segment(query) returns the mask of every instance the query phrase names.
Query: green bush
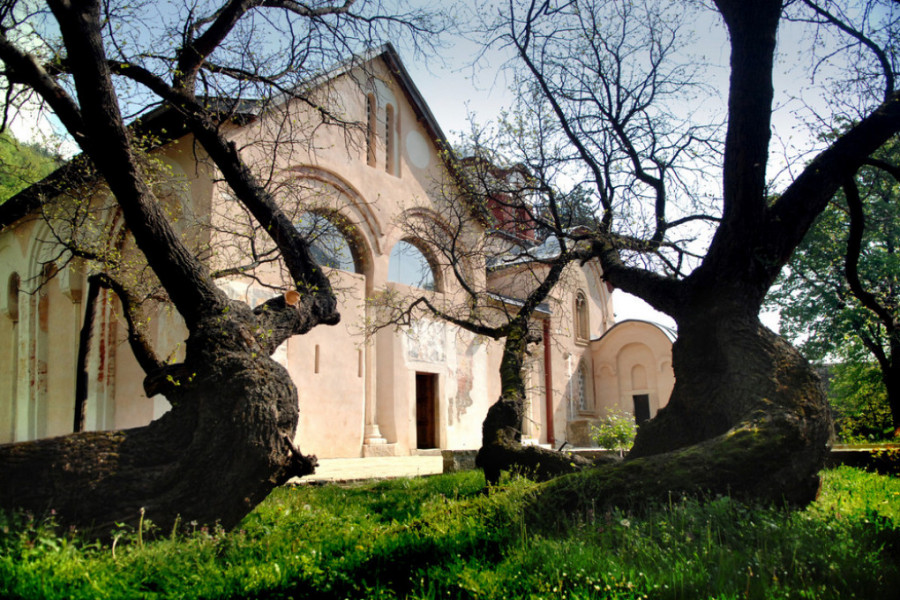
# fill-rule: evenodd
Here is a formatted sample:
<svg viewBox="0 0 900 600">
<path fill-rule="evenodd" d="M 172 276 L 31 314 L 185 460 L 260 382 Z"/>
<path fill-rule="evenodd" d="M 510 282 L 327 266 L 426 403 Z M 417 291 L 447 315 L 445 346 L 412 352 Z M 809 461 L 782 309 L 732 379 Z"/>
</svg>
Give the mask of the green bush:
<svg viewBox="0 0 900 600">
<path fill-rule="evenodd" d="M 833 412 L 836 432 L 840 441 L 847 443 L 867 443 L 892 440 L 893 436 L 892 418 L 886 390 L 879 367 L 873 364 L 849 362 L 835 365 L 831 368 L 831 376 L 829 388 L 829 399 Z"/>
<path fill-rule="evenodd" d="M 636 424 L 633 416 L 629 412 L 616 409 L 608 409 L 606 416 L 602 418 L 598 424 L 591 426 L 591 437 L 596 444 L 602 448 L 619 451 L 620 455 L 632 447 L 636 433 Z"/>
</svg>

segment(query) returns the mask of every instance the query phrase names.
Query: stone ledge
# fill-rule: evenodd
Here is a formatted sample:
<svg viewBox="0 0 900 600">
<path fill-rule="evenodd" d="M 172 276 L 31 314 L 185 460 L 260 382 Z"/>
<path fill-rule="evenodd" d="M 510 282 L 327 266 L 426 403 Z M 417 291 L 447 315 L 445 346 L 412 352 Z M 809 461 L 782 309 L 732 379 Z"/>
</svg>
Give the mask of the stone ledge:
<svg viewBox="0 0 900 600">
<path fill-rule="evenodd" d="M 475 460 L 478 450 L 444 450 L 440 452 L 443 459 L 443 473 L 451 473 L 475 469 Z"/>
<path fill-rule="evenodd" d="M 837 445 L 830 450 L 825 462 L 825 468 L 843 465 L 875 471 L 884 474 L 891 474 L 896 475 L 900 474 L 900 445 L 892 444 L 861 446 Z"/>
<path fill-rule="evenodd" d="M 362 454 L 363 458 L 380 457 L 390 457 L 397 456 L 397 447 L 396 443 L 385 443 L 381 444 L 363 444 Z"/>
</svg>

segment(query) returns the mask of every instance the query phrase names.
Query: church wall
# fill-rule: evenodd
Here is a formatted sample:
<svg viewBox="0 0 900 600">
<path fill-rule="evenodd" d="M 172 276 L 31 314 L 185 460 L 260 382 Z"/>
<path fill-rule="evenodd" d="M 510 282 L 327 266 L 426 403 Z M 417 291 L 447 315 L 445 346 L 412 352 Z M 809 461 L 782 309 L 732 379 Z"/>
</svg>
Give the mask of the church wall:
<svg viewBox="0 0 900 600">
<path fill-rule="evenodd" d="M 298 389 L 299 396 L 300 422 L 295 441 L 304 452 L 312 453 L 321 458 L 359 456 L 363 442 L 366 379 L 365 348 L 361 327 L 364 318 L 365 278 L 362 274 L 333 271 L 331 279 L 338 291 L 341 322 L 334 326 L 319 326 L 302 336 L 296 336 L 288 340 L 286 365 Z"/>
<path fill-rule="evenodd" d="M 631 413 L 635 412 L 634 395 L 645 394 L 649 396 L 650 417 L 654 416 L 659 409 L 666 405 L 674 385 L 674 375 L 671 362 L 671 341 L 657 326 L 641 321 L 625 321 L 615 326 L 608 335 L 592 344 L 595 379 L 594 383 L 598 393 L 600 407 L 604 409 L 619 409 Z"/>
<path fill-rule="evenodd" d="M 279 185 L 275 197 L 295 219 L 307 209 L 333 216 L 353 243 L 359 273 L 327 269 L 338 296 L 342 320 L 336 327 L 322 326 L 287 341 L 272 357 L 289 369 L 299 391 L 300 422 L 295 440 L 302 451 L 323 458 L 414 454 L 421 443 L 417 415 L 417 387 L 427 380 L 435 401 L 432 418 L 435 446 L 451 449 L 478 449 L 483 418 L 500 393 L 498 370 L 504 342 L 476 337 L 455 327 L 421 318 L 405 330 L 383 329 L 366 344 L 361 326 L 378 315 L 365 301 L 385 290 L 418 296 L 423 290 L 388 281 L 391 250 L 405 237 L 403 219 L 442 221 L 448 175 L 430 135 L 403 91 L 379 60 L 369 74 L 356 69 L 324 86 L 342 101 L 334 109 L 349 119 L 365 123 L 367 93 L 376 97 L 374 160 L 370 160 L 368 131 L 328 125 L 316 128 L 315 137 L 283 139 L 277 155 L 271 155 L 277 125 L 285 121 L 276 113 L 226 131 L 248 160 Z M 548 431 L 543 345 L 535 346 L 525 373 L 528 400 L 524 437 L 541 443 L 569 441 L 573 422 L 597 415 L 609 394 L 590 339 L 604 334 L 612 323 L 611 298 L 595 267 L 571 267 L 549 301 L 551 314 L 536 315 L 535 328 L 550 318 L 553 432 Z M 0 298 L 0 343 L 0 380 L 0 423 L 15 423 L 0 429 L 0 442 L 71 432 L 77 336 L 85 306 L 72 295 L 72 285 L 50 282 L 46 331 L 54 333 L 43 383 L 31 384 L 38 371 L 34 354 L 38 338 L 37 305 L 22 294 L 17 322 L 4 313 Z M 162 196 L 176 218 L 174 227 L 202 252 L 210 251 L 212 269 L 243 264 L 248 249 L 233 242 L 239 214 L 188 137 L 167 145 L 162 153 L 173 179 Z M 142 386 L 144 376 L 125 341 L 125 328 L 116 300 L 102 294 L 91 350 L 87 429 L 124 428 L 146 424 L 169 409 L 164 397 L 145 398 Z M 33 272 L 35 225 L 22 222 L 0 235 L 0 264 L 4 274 Z M 161 306 L 150 323 L 149 334 L 161 356 L 181 361 L 187 332 L 178 314 Z M 219 281 L 231 297 L 244 299 L 253 306 L 290 286 L 276 267 L 262 267 L 256 274 L 277 289 L 267 289 L 237 278 Z M 524 297 L 531 287 L 519 268 L 491 274 L 491 287 L 506 295 Z M 431 296 L 452 303 L 460 293 L 449 274 L 438 270 L 441 288 Z M 589 330 L 580 335 L 573 326 L 578 291 L 585 297 Z M 575 382 L 580 364 L 587 368 L 586 406 L 577 406 Z M 288 114 L 303 130 L 311 108 L 291 103 Z M 45 385 L 47 404 L 36 405 L 40 385 Z M 484 235 L 482 225 L 472 224 L 472 236 Z M 384 129 L 389 121 L 393 125 L 390 143 Z"/>
<path fill-rule="evenodd" d="M 39 437 L 47 437 L 61 435 L 72 431 L 74 415 L 74 397 L 72 393 L 74 386 L 76 362 L 76 353 L 72 351 L 77 348 L 81 304 L 72 302 L 60 288 L 60 278 L 57 277 L 47 283 L 45 290 L 39 293 L 47 303 L 47 313 L 39 315 L 39 325 L 42 344 L 46 344 L 46 366 L 38 369 L 46 368 L 46 397 L 38 400 L 41 406 L 38 418 L 37 432 Z M 40 418 L 43 411 L 47 417 Z"/>
<path fill-rule="evenodd" d="M 555 448 L 565 441 L 580 446 L 589 444 L 589 422 L 597 417 L 598 413 L 590 339 L 598 337 L 607 331 L 613 322 L 611 295 L 600 277 L 600 268 L 593 265 L 579 266 L 572 265 L 565 271 L 548 299 L 550 315 L 540 314 L 533 327 L 543 329 L 541 319 L 550 318 L 551 375 L 553 388 L 551 401 L 553 421 L 552 436 Z M 532 348 L 531 373 L 526 375 L 529 406 L 525 411 L 535 419 L 534 431 L 528 432 L 528 426 L 523 428 L 527 437 L 544 444 L 549 443 L 546 414 L 545 370 L 543 360 L 543 344 Z M 506 269 L 493 271 L 490 276 L 490 288 L 507 296 L 524 297 L 532 290 L 544 272 L 523 266 L 514 266 Z M 582 331 L 576 328 L 577 297 L 583 298 L 582 308 L 585 312 Z M 501 343 L 491 367 L 496 373 L 502 350 Z M 497 385 L 495 399 L 499 394 L 499 381 Z"/>
<path fill-rule="evenodd" d="M 15 417 L 15 372 L 17 360 L 14 347 L 17 342 L 17 336 L 16 332 L 18 323 L 5 315 L 0 315 L 0 367 L 0 406 L 0 443 L 6 443 L 14 440 Z"/>
</svg>

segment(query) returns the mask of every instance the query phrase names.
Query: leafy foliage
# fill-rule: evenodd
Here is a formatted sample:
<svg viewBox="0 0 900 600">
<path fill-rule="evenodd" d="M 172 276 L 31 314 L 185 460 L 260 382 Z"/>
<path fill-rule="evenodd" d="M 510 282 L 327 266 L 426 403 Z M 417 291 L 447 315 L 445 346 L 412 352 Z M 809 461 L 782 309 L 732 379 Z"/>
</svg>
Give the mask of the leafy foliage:
<svg viewBox="0 0 900 600">
<path fill-rule="evenodd" d="M 848 211 L 843 194 L 839 194 L 820 216 L 792 257 L 786 272 L 782 274 L 769 296 L 768 302 L 780 309 L 780 326 L 782 334 L 797 342 L 800 349 L 810 360 L 821 360 L 831 355 L 857 360 L 867 358 L 868 352 L 863 342 L 866 338 L 885 342 L 883 326 L 851 293 L 845 278 L 844 257 L 848 232 Z M 900 285 L 900 258 L 896 246 L 900 238 L 900 203 L 890 200 L 900 194 L 896 182 L 870 175 L 870 194 L 866 197 L 867 224 L 859 267 L 860 277 L 866 288 L 883 297 L 896 299 Z"/>
<path fill-rule="evenodd" d="M 817 361 L 838 359 L 852 363 L 836 371 L 837 381 L 833 398 L 839 416 L 853 419 L 853 426 L 848 423 L 851 436 L 868 435 L 881 428 L 879 414 L 873 414 L 865 425 L 859 418 L 862 407 L 883 414 L 885 403 L 897 403 L 884 383 L 897 374 L 896 338 L 896 325 L 900 315 L 900 185 L 894 175 L 881 168 L 866 166 L 857 174 L 856 181 L 862 213 L 854 223 L 863 229 L 858 255 L 851 240 L 853 203 L 845 190 L 837 195 L 817 220 L 793 255 L 786 271 L 782 273 L 767 299 L 769 306 L 779 308 L 781 333 L 796 343 L 808 359 Z M 900 141 L 894 139 L 876 155 L 876 162 L 890 164 L 900 157 Z M 882 376 L 880 381 L 868 365 L 880 367 Z M 861 289 L 854 289 L 849 281 L 858 276 Z"/>
<path fill-rule="evenodd" d="M 0 204 L 31 184 L 38 181 L 53 171 L 60 163 L 60 159 L 37 145 L 20 143 L 6 131 L 0 134 Z"/>
<path fill-rule="evenodd" d="M 621 453 L 630 449 L 633 444 L 637 429 L 634 417 L 630 412 L 610 408 L 597 425 L 591 425 L 591 437 L 600 447 L 619 451 Z"/>
<path fill-rule="evenodd" d="M 891 439 L 893 431 L 890 409 L 887 400 L 886 390 L 878 366 L 871 363 L 862 363 L 848 362 L 832 366 L 829 395 L 834 414 L 835 427 L 839 439 L 846 443 L 868 442 Z"/>
</svg>

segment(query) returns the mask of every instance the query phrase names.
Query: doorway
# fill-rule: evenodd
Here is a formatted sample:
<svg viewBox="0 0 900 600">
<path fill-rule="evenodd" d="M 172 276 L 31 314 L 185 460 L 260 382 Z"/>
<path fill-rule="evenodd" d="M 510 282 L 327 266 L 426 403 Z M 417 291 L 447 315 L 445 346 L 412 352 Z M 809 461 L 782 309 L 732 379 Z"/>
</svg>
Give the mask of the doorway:
<svg viewBox="0 0 900 600">
<path fill-rule="evenodd" d="M 415 378 L 416 382 L 416 426 L 417 440 L 416 445 L 417 449 L 433 449 L 438 447 L 437 432 L 437 402 L 436 398 L 437 386 L 437 375 L 429 373 L 417 373 Z"/>
<path fill-rule="evenodd" d="M 650 415 L 649 394 L 633 394 L 634 408 L 634 413 L 635 421 L 639 424 L 650 419 Z"/>
</svg>

